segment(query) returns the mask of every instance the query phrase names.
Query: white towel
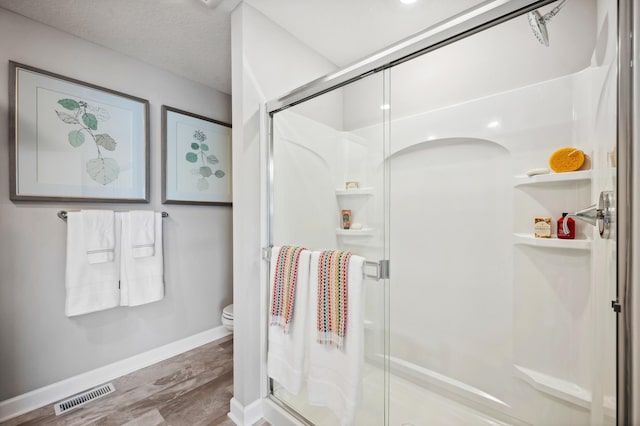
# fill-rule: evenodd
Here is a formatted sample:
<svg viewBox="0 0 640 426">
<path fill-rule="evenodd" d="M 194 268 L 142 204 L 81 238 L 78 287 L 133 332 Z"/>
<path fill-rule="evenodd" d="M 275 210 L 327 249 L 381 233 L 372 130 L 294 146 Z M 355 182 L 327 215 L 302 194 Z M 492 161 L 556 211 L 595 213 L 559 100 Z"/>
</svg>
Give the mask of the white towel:
<svg viewBox="0 0 640 426">
<path fill-rule="evenodd" d="M 113 262 L 115 255 L 115 233 L 114 212 L 109 210 L 81 210 L 83 233 L 87 259 L 90 264 Z"/>
<path fill-rule="evenodd" d="M 115 221 L 114 238 L 114 257 L 112 262 L 90 264 L 87 258 L 85 242 L 85 233 L 83 223 L 83 215 L 79 212 L 68 212 L 67 217 L 67 249 L 65 283 L 66 291 L 65 310 L 66 316 L 74 316 L 115 307 L 119 305 L 119 277 L 120 271 L 119 240 L 119 223 Z"/>
<path fill-rule="evenodd" d="M 296 395 L 300 392 L 305 375 L 304 365 L 306 352 L 306 336 L 308 311 L 309 273 L 310 250 L 303 250 L 300 254 L 297 280 L 295 289 L 294 306 L 292 318 L 286 335 L 281 325 L 270 325 L 268 331 L 268 350 L 267 363 L 268 375 L 282 385 L 290 392 Z M 272 247 L 269 288 L 270 292 L 270 302 L 273 297 L 273 287 L 275 268 L 280 247 Z"/>
<path fill-rule="evenodd" d="M 348 312 L 346 332 L 343 346 L 340 350 L 336 346 L 317 343 L 315 339 L 310 339 L 309 348 L 308 398 L 310 405 L 325 406 L 331 409 L 337 416 L 342 426 L 353 425 L 362 400 L 362 379 L 364 352 L 364 305 L 363 272 L 364 258 L 352 254 L 348 268 Z M 312 313 L 313 320 L 309 321 L 308 330 L 309 336 L 317 336 L 316 314 L 317 310 L 318 286 L 318 268 L 319 252 L 312 252 L 310 263 L 310 290 L 308 311 Z"/>
<path fill-rule="evenodd" d="M 161 300 L 164 296 L 163 267 L 162 232 L 162 222 L 161 213 L 155 213 L 154 255 L 140 258 L 133 258 L 131 241 L 133 232 L 130 212 L 116 213 L 121 222 L 122 230 L 120 281 L 120 306 L 136 306 Z"/>
<path fill-rule="evenodd" d="M 131 236 L 132 257 L 136 258 L 154 256 L 155 236 L 155 212 L 147 210 L 145 211 L 135 210 L 129 212 Z"/>
</svg>

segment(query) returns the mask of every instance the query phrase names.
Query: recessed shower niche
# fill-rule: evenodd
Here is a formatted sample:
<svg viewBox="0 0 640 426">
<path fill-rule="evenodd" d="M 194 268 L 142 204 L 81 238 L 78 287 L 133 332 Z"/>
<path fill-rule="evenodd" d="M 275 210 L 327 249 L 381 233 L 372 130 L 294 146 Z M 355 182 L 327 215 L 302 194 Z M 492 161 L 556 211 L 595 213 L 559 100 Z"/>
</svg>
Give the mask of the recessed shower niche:
<svg viewBox="0 0 640 426">
<path fill-rule="evenodd" d="M 368 225 L 367 214 L 368 201 L 374 194 L 374 187 L 359 187 L 345 189 L 336 189 L 336 195 L 340 212 L 347 209 L 351 214 L 351 223 L 349 229 L 345 229 L 342 227 L 336 227 L 336 235 L 343 237 L 345 243 L 358 244 L 368 243 L 356 237 L 370 237 L 374 236 L 375 230 Z"/>
</svg>

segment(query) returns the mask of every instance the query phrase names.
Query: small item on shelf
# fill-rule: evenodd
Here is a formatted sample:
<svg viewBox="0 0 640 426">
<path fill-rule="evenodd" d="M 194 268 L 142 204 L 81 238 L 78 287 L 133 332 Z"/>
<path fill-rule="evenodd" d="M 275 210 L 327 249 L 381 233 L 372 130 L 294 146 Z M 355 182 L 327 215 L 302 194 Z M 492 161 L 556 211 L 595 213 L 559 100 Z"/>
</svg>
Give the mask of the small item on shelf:
<svg viewBox="0 0 640 426">
<path fill-rule="evenodd" d="M 358 189 L 359 187 L 359 182 L 357 181 L 348 181 L 346 182 L 345 183 L 345 189 L 349 190 L 350 189 Z"/>
<path fill-rule="evenodd" d="M 536 217 L 534 220 L 534 236 L 537 238 L 551 238 L 551 223 L 552 221 L 550 217 Z"/>
<path fill-rule="evenodd" d="M 348 230 L 351 226 L 352 215 L 351 210 L 341 210 L 341 217 L 342 229 Z"/>
<path fill-rule="evenodd" d="M 575 239 L 575 223 L 574 219 L 570 217 L 566 217 L 568 213 L 563 212 L 561 217 L 557 220 L 557 237 L 560 239 Z"/>
<path fill-rule="evenodd" d="M 582 150 L 572 147 L 566 147 L 557 150 L 549 157 L 549 164 L 550 168 L 557 173 L 576 171 L 582 167 L 585 161 L 585 155 Z"/>
<path fill-rule="evenodd" d="M 526 173 L 526 175 L 530 177 L 535 175 L 548 174 L 550 173 L 550 170 L 547 168 L 535 168 L 528 170 Z"/>
<path fill-rule="evenodd" d="M 360 223 L 355 222 L 351 224 L 350 229 L 355 230 L 361 230 L 363 229 L 363 225 Z"/>
</svg>

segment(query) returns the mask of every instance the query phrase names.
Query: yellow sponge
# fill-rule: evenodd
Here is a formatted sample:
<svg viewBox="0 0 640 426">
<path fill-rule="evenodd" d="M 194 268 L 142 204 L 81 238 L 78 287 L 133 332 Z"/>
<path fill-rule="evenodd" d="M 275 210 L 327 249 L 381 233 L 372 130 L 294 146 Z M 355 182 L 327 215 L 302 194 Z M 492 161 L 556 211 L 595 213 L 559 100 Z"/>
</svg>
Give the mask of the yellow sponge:
<svg viewBox="0 0 640 426">
<path fill-rule="evenodd" d="M 556 150 L 550 157 L 549 165 L 552 170 L 558 173 L 576 171 L 582 166 L 585 160 L 584 152 L 574 147 L 567 147 Z"/>
</svg>

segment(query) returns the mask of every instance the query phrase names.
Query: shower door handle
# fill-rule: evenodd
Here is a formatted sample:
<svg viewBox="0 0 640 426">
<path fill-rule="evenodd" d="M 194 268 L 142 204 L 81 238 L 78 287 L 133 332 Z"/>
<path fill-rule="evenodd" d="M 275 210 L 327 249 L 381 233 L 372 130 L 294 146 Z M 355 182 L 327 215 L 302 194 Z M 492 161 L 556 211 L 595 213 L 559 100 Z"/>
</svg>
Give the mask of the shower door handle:
<svg viewBox="0 0 640 426">
<path fill-rule="evenodd" d="M 600 195 L 598 204 L 589 207 L 574 213 L 567 214 L 567 217 L 570 217 L 584 221 L 598 228 L 600 237 L 604 239 L 609 239 L 612 235 L 612 226 L 615 221 L 615 196 L 613 191 L 602 191 Z"/>
<path fill-rule="evenodd" d="M 380 260 L 376 262 L 372 261 L 365 261 L 363 267 L 363 278 L 369 278 L 374 279 L 378 281 L 382 279 L 388 279 L 390 274 L 389 273 L 389 260 Z M 367 271 L 366 267 L 371 267 L 375 268 L 375 273 L 371 273 Z"/>
</svg>

